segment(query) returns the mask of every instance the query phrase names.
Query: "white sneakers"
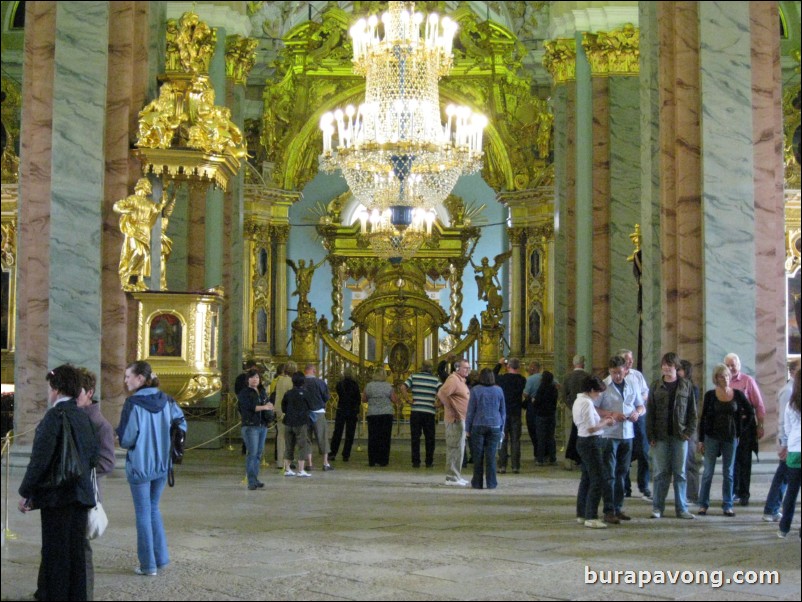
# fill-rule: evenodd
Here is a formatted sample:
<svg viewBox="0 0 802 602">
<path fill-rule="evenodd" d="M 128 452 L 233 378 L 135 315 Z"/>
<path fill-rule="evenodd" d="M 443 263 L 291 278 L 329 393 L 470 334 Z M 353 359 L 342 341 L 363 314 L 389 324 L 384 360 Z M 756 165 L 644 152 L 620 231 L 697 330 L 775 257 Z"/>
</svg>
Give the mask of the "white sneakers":
<svg viewBox="0 0 802 602">
<path fill-rule="evenodd" d="M 296 476 L 296 474 L 293 470 L 289 469 L 286 469 L 284 473 L 285 478 L 286 477 L 289 477 Z"/>
<path fill-rule="evenodd" d="M 597 519 L 584 520 L 584 526 L 588 528 L 597 529 L 604 529 L 609 528 L 607 524 L 601 520 Z"/>
<path fill-rule="evenodd" d="M 312 476 L 312 475 L 304 470 L 301 470 L 297 472 L 295 476 L 303 478 L 307 478 Z"/>
<path fill-rule="evenodd" d="M 782 517 L 782 512 L 778 512 L 774 514 L 764 514 L 762 517 L 762 521 L 767 522 L 778 522 L 780 521 Z"/>
<path fill-rule="evenodd" d="M 661 512 L 656 510 L 653 510 L 651 514 L 651 518 L 656 519 L 660 519 L 661 517 Z"/>
<path fill-rule="evenodd" d="M 469 485 L 469 483 L 466 479 L 452 480 L 446 478 L 445 483 L 447 485 L 452 486 L 456 486 L 465 487 Z"/>
</svg>

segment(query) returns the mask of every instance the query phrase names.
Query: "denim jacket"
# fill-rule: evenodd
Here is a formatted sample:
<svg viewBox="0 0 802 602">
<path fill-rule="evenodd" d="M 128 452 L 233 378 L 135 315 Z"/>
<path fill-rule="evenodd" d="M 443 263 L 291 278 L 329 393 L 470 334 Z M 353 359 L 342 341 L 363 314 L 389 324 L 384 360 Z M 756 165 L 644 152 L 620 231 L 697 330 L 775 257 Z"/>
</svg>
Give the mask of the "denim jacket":
<svg viewBox="0 0 802 602">
<path fill-rule="evenodd" d="M 126 464 L 126 473 L 129 483 L 140 484 L 166 476 L 170 465 L 170 427 L 173 420 L 178 420 L 181 428 L 185 431 L 187 427 L 182 410 L 172 398 L 155 387 L 141 389 L 125 401 L 117 433 L 122 447 L 127 449 Z"/>
</svg>

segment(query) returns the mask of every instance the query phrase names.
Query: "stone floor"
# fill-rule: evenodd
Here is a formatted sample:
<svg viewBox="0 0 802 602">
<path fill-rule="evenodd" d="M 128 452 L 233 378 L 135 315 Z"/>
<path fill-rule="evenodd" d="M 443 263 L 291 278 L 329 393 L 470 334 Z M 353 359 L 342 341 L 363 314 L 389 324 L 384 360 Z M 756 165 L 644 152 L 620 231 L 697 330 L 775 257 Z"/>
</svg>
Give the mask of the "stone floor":
<svg viewBox="0 0 802 602">
<path fill-rule="evenodd" d="M 595 531 L 576 524 L 573 512 L 578 473 L 558 467 L 538 468 L 527 457 L 519 475 L 504 474 L 496 491 L 454 488 L 443 485 L 444 445 L 439 446 L 435 469 L 411 469 L 407 443 L 395 444 L 389 468 L 368 468 L 364 442 L 348 463 L 337 462 L 335 472 L 314 472 L 311 479 L 286 478 L 272 466 L 263 469 L 264 490 L 248 491 L 242 482 L 244 461 L 238 450 L 191 451 L 177 471 L 176 487 L 165 491 L 162 503 L 172 563 L 156 577 L 136 577 L 135 530 L 131 498 L 122 469 L 106 480 L 106 509 L 112 523 L 105 535 L 93 544 L 96 570 L 96 600 L 544 600 L 581 599 L 800 600 L 799 508 L 788 540 L 777 539 L 777 525 L 761 522 L 762 506 L 775 464 L 769 460 L 755 466 L 752 506 L 737 509 L 737 518 L 724 518 L 717 509 L 709 516 L 692 521 L 675 520 L 670 504 L 666 513 L 673 518 L 649 519 L 650 503 L 632 497 L 624 509 L 634 517 L 630 523 Z M 40 549 L 39 514 L 20 515 L 15 509 L 22 469 L 13 469 L 8 484 L 11 507 L 9 528 L 15 538 L 6 537 L 2 547 L 2 600 L 29 599 L 34 589 Z M 586 575 L 607 577 L 607 570 L 652 571 L 653 581 L 665 574 L 666 583 L 632 584 L 622 572 L 619 584 L 586 583 Z M 736 571 L 776 571 L 780 584 L 735 584 Z M 710 571 L 707 584 L 681 583 L 692 574 L 679 572 L 679 583 L 671 585 L 669 571 L 703 571 Z M 715 478 L 713 492 L 720 492 L 720 479 Z"/>
</svg>

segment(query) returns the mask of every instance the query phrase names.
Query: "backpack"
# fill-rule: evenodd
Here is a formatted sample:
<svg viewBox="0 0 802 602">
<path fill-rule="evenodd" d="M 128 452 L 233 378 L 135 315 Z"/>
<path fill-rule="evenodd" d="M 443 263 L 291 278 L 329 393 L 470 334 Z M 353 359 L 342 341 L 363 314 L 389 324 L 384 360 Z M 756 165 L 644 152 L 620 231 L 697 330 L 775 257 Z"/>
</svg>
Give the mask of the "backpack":
<svg viewBox="0 0 802 602">
<path fill-rule="evenodd" d="M 83 469 L 80 456 L 75 442 L 71 425 L 64 410 L 58 408 L 54 410 L 61 415 L 61 429 L 48 473 L 40 487 L 44 489 L 58 488 L 78 481 L 83 474 Z"/>
<path fill-rule="evenodd" d="M 168 483 L 171 488 L 175 483 L 173 464 L 182 464 L 185 448 L 185 431 L 179 427 L 180 420 L 175 419 L 171 422 L 170 431 L 170 465 L 168 471 Z"/>
</svg>

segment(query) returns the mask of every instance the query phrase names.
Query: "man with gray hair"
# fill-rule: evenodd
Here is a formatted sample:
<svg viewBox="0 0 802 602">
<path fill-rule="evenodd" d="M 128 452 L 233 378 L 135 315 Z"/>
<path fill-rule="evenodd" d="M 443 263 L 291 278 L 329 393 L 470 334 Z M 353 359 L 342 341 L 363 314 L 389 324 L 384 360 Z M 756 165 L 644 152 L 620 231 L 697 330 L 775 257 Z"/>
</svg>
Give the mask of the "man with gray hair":
<svg viewBox="0 0 802 602">
<path fill-rule="evenodd" d="M 741 390 L 754 409 L 758 424 L 748 423 L 743 429 L 736 450 L 734 477 L 734 496 L 741 506 L 748 506 L 750 497 L 752 458 L 752 453 L 758 451 L 758 443 L 764 434 L 763 426 L 765 415 L 765 408 L 760 391 L 755 381 L 752 377 L 741 372 L 741 362 L 739 356 L 734 353 L 730 353 L 725 356 L 723 363 L 729 368 L 731 375 L 730 387 Z"/>
<path fill-rule="evenodd" d="M 424 360 L 419 371 L 413 374 L 401 385 L 412 395 L 412 406 L 410 416 L 411 458 L 413 468 L 419 468 L 421 463 L 420 450 L 421 433 L 425 438 L 425 466 L 430 469 L 433 465 L 433 459 L 435 448 L 435 401 L 440 382 L 438 378 L 432 374 L 434 364 L 429 360 Z"/>
<path fill-rule="evenodd" d="M 651 474 L 650 469 L 650 445 L 646 433 L 646 419 L 642 414 L 635 425 L 631 462 L 637 460 L 638 464 L 637 477 L 637 483 L 643 500 L 648 501 L 652 499 L 652 493 L 650 489 Z M 649 387 L 643 374 L 633 367 L 633 352 L 628 349 L 619 349 L 616 355 L 624 359 L 625 378 L 637 394 L 638 392 L 644 402 L 648 399 Z M 628 469 L 625 478 L 625 496 L 631 497 L 632 488 Z"/>
<path fill-rule="evenodd" d="M 471 369 L 469 361 L 465 359 L 457 360 L 457 370 L 450 374 L 437 393 L 437 398 L 444 408 L 444 415 L 446 442 L 446 456 L 447 464 L 446 485 L 465 487 L 470 483 L 461 477 L 462 461 L 465 449 L 465 423 L 470 392 L 466 383 L 467 377 Z"/>
</svg>

